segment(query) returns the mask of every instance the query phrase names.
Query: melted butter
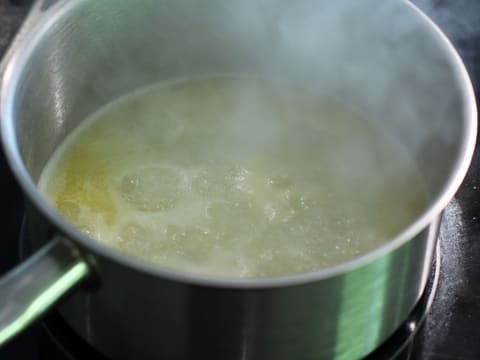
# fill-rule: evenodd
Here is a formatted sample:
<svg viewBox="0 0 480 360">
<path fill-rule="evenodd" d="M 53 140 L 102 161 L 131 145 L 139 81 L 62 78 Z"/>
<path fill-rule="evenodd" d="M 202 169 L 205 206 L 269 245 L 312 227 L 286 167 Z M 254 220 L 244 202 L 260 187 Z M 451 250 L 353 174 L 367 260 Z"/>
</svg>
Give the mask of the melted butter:
<svg viewBox="0 0 480 360">
<path fill-rule="evenodd" d="M 248 78 L 213 77 L 148 88 L 117 100 L 86 119 L 59 147 L 47 165 L 38 186 L 61 214 L 95 239 L 127 255 L 168 268 L 218 276 L 245 277 L 277 276 L 314 270 L 347 261 L 380 245 L 407 225 L 423 210 L 427 199 L 421 179 L 413 161 L 399 144 L 360 116 L 328 102 L 321 102 L 296 89 Z"/>
</svg>

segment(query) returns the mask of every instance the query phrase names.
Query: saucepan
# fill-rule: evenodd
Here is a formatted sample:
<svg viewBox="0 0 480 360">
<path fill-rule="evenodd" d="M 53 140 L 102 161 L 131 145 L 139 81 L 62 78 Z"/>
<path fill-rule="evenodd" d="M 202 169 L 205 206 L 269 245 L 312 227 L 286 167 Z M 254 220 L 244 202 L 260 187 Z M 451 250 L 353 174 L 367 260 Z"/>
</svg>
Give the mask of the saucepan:
<svg viewBox="0 0 480 360">
<path fill-rule="evenodd" d="M 0 343 L 4 343 L 54 306 L 73 330 L 103 354 L 115 359 L 353 359 L 365 356 L 385 340 L 400 325 L 422 295 L 430 270 L 441 213 L 460 185 L 469 166 L 476 138 L 476 107 L 470 80 L 459 56 L 442 32 L 410 2 L 398 0 L 260 0 L 175 0 L 103 0 L 74 0 L 37 3 L 38 20 L 21 34 L 2 69 L 0 111 L 2 141 L 10 166 L 26 197 L 27 236 L 36 253 L 0 281 Z M 118 253 L 81 233 L 50 206 L 36 187 L 41 171 L 60 142 L 88 115 L 117 97 L 147 85 L 195 75 L 238 72 L 285 79 L 356 106 L 376 119 L 411 150 L 431 195 L 429 205 L 411 224 L 376 248 L 350 261 L 316 271 L 270 278 L 229 279 L 180 272 L 157 267 Z"/>
</svg>

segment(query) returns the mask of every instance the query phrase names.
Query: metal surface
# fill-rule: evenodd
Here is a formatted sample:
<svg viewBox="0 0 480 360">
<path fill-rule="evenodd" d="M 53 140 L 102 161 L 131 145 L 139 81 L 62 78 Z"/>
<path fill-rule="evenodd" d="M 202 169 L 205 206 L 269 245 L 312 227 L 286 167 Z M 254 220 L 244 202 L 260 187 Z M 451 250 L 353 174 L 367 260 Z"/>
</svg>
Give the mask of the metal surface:
<svg viewBox="0 0 480 360">
<path fill-rule="evenodd" d="M 47 241 L 52 228 L 60 229 L 75 241 L 79 248 L 95 260 L 102 283 L 96 292 L 77 294 L 62 307 L 63 316 L 76 331 L 97 349 L 115 358 L 194 358 L 325 358 L 347 359 L 360 357 L 368 353 L 393 332 L 410 311 L 422 293 L 428 274 L 438 226 L 438 215 L 459 186 L 470 160 L 476 131 L 473 94 L 463 66 L 448 42 L 413 8 L 405 2 L 368 0 L 363 2 L 344 1 L 341 13 L 332 13 L 327 1 L 299 1 L 292 6 L 277 7 L 278 2 L 263 2 L 260 10 L 254 1 L 238 2 L 210 1 L 199 8 L 188 2 L 143 1 L 133 10 L 128 1 L 70 1 L 60 6 L 15 49 L 3 76 L 1 99 L 2 137 L 11 166 L 33 206 L 29 210 L 31 233 L 37 247 Z M 154 268 L 116 253 L 85 237 L 59 217 L 36 190 L 34 183 L 55 146 L 87 115 L 109 101 L 140 86 L 193 74 L 246 71 L 301 82 L 315 91 L 334 94 L 372 113 L 388 131 L 403 140 L 422 166 L 427 184 L 434 194 L 431 206 L 414 224 L 380 248 L 351 262 L 323 271 L 275 279 L 232 280 L 200 277 Z M 340 31 L 346 23 L 351 27 L 344 42 L 329 42 L 331 26 L 322 28 L 322 21 L 334 17 L 333 29 Z M 374 102 L 369 91 L 357 91 L 369 85 L 370 90 L 377 89 Z M 412 124 L 417 132 L 404 132 Z M 285 29 L 278 19 L 283 19 L 289 26 Z M 405 113 L 402 102 L 413 112 Z M 435 76 L 425 77 L 432 70 Z"/>
<path fill-rule="evenodd" d="M 440 272 L 440 247 L 437 245 L 435 256 L 432 266 L 431 275 L 424 292 L 421 298 L 413 310 L 408 316 L 406 320 L 396 331 L 391 337 L 372 353 L 364 359 L 367 360 L 412 360 L 409 355 L 411 351 L 414 337 L 422 327 L 435 296 Z M 43 322 L 47 340 L 46 342 L 50 348 L 49 357 L 44 357 L 47 359 L 77 360 L 81 359 L 98 360 L 108 360 L 105 356 L 101 355 L 97 350 L 93 348 L 75 333 L 55 311 Z M 23 235 L 20 239 L 20 246 L 24 245 L 27 240 Z"/>
<path fill-rule="evenodd" d="M 57 238 L 46 245 L 33 256 L 3 278 L 0 282 L 0 326 L 0 346 L 9 340 L 36 320 L 78 284 L 87 277 L 89 271 L 86 263 L 78 257 L 75 250 L 61 239 Z"/>
</svg>

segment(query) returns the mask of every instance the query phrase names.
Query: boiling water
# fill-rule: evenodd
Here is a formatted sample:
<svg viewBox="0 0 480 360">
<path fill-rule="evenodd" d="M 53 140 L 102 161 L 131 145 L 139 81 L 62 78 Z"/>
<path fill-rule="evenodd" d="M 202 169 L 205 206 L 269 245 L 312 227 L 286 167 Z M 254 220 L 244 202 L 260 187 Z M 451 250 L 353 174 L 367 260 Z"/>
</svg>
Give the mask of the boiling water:
<svg viewBox="0 0 480 360">
<path fill-rule="evenodd" d="M 173 83 L 149 88 L 115 101 L 91 116 L 72 133 L 57 150 L 42 174 L 39 187 L 62 215 L 93 238 L 127 255 L 168 268 L 191 272 L 232 277 L 262 277 L 304 272 L 344 262 L 370 250 L 395 235 L 418 215 L 426 203 L 425 191 L 415 166 L 402 147 L 359 115 L 325 102 L 320 102 L 300 90 L 251 78 L 214 77 Z"/>
</svg>

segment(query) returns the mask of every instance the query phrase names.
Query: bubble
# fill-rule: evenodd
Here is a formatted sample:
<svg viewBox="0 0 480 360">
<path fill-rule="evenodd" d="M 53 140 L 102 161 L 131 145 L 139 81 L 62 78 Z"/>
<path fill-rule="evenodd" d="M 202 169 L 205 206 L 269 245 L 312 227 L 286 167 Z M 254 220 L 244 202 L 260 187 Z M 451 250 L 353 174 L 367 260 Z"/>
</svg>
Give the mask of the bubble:
<svg viewBox="0 0 480 360">
<path fill-rule="evenodd" d="M 277 212 L 275 208 L 271 203 L 267 203 L 264 208 L 264 213 L 267 218 L 269 221 L 273 221 L 275 219 Z"/>
<path fill-rule="evenodd" d="M 151 212 L 166 211 L 175 207 L 178 200 L 179 192 L 180 177 L 174 169 L 161 167 L 147 167 L 131 171 L 121 178 L 119 189 L 122 198 L 139 211 Z"/>
<path fill-rule="evenodd" d="M 180 255 L 187 261 L 192 264 L 199 264 L 206 263 L 212 252 L 220 247 L 217 241 L 217 233 L 209 228 L 204 226 L 180 226 L 166 225 L 165 237 L 162 246 L 162 251 L 169 255 L 171 254 Z"/>
<path fill-rule="evenodd" d="M 118 248 L 120 250 L 126 251 L 127 253 L 141 255 L 145 253 L 148 254 L 147 250 L 151 247 L 152 237 L 150 231 L 144 226 L 140 224 L 135 222 L 130 221 L 120 226 L 115 239 L 115 244 Z"/>
<path fill-rule="evenodd" d="M 82 225 L 78 225 L 79 230 L 81 231 L 88 236 L 92 238 L 96 238 L 98 239 L 97 231 L 95 231 L 93 227 L 89 226 L 90 225 L 80 224 Z"/>
<path fill-rule="evenodd" d="M 138 243 L 140 241 L 144 241 L 147 237 L 147 232 L 146 228 L 136 223 L 128 223 L 121 228 L 121 233 L 120 237 L 121 237 L 123 241 L 127 241 L 134 242 Z"/>
<path fill-rule="evenodd" d="M 268 184 L 271 186 L 275 188 L 283 189 L 290 188 L 292 185 L 292 181 L 287 176 L 281 175 L 276 175 L 278 176 L 273 176 L 268 178 Z"/>
<path fill-rule="evenodd" d="M 262 218 L 261 213 L 257 213 L 251 206 L 248 201 L 242 201 L 238 202 L 234 201 L 228 201 L 218 200 L 216 201 L 212 201 L 207 207 L 207 216 L 213 226 L 225 234 L 231 237 L 237 237 L 240 235 L 249 236 L 256 225 L 260 223 Z"/>
<path fill-rule="evenodd" d="M 272 261 L 273 259 L 273 253 L 272 249 L 268 248 L 266 249 L 264 249 L 259 255 L 262 260 L 268 261 Z"/>
<path fill-rule="evenodd" d="M 80 214 L 80 207 L 77 203 L 70 201 L 60 201 L 58 202 L 57 203 L 57 208 L 60 213 L 67 219 L 75 223 L 78 222 Z"/>
<path fill-rule="evenodd" d="M 245 168 L 241 167 L 235 167 L 229 171 L 226 176 L 226 181 L 231 184 L 232 190 L 237 191 L 242 193 L 251 194 L 253 190 L 249 182 L 250 171 Z"/>
<path fill-rule="evenodd" d="M 226 189 L 225 184 L 222 180 L 222 176 L 220 175 L 221 171 L 220 169 L 210 167 L 208 170 L 204 169 L 199 170 L 195 172 L 192 176 L 191 182 L 191 186 L 194 193 L 204 196 L 210 196 L 215 195 L 217 196 L 224 195 Z"/>
</svg>

